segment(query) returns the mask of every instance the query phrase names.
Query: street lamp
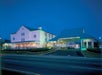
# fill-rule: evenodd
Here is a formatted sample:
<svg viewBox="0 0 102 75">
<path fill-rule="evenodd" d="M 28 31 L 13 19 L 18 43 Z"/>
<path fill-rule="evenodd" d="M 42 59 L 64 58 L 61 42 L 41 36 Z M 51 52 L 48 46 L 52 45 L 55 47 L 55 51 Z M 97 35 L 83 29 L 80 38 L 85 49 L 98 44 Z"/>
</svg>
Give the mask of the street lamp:
<svg viewBox="0 0 102 75">
<path fill-rule="evenodd" d="M 102 37 L 99 37 L 99 38 L 101 41 Z"/>
<path fill-rule="evenodd" d="M 99 46 L 101 49 L 102 47 L 102 37 L 99 37 L 99 43 L 100 41 Z"/>
</svg>

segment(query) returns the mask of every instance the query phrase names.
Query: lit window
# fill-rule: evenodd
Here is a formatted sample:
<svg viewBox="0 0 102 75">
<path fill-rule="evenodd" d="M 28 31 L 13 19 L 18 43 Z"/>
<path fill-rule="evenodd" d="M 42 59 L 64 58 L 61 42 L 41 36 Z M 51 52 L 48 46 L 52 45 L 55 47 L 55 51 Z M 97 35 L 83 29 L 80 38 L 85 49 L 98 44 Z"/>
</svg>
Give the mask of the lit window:
<svg viewBox="0 0 102 75">
<path fill-rule="evenodd" d="M 21 36 L 24 36 L 25 34 L 26 33 L 21 33 Z"/>
<path fill-rule="evenodd" d="M 34 35 L 34 38 L 36 38 L 36 35 Z"/>
</svg>

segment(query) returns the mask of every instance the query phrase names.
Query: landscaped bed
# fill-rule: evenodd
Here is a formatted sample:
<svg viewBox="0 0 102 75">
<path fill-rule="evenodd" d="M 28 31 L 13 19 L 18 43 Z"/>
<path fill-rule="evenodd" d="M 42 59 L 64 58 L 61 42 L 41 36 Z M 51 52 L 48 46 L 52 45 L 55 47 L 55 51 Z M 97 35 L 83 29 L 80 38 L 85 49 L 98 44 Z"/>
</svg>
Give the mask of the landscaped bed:
<svg viewBox="0 0 102 75">
<path fill-rule="evenodd" d="M 98 48 L 88 48 L 87 51 L 97 53 L 102 53 L 102 49 Z"/>
<path fill-rule="evenodd" d="M 36 48 L 32 49 L 11 49 L 1 50 L 1 54 L 32 54 L 36 55 L 45 53 L 50 51 L 50 49 L 46 48 Z"/>
<path fill-rule="evenodd" d="M 69 49 L 65 50 L 57 50 L 53 52 L 46 54 L 47 55 L 62 56 L 78 56 L 83 57 L 83 55 L 79 49 Z"/>
<path fill-rule="evenodd" d="M 98 48 L 89 48 L 85 51 L 81 51 L 82 53 L 85 57 L 98 58 L 102 58 L 102 49 Z"/>
</svg>

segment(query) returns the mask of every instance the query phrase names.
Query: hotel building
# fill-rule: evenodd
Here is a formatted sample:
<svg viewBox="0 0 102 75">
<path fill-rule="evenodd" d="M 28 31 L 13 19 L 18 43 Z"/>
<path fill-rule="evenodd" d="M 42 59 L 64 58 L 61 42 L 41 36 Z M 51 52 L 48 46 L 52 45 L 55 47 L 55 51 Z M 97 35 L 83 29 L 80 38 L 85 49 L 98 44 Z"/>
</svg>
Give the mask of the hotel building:
<svg viewBox="0 0 102 75">
<path fill-rule="evenodd" d="M 14 49 L 22 49 L 37 48 L 41 48 L 46 47 L 48 41 L 52 39 L 53 38 L 55 38 L 55 35 L 50 33 L 43 30 L 42 31 L 42 27 L 38 27 L 38 29 L 33 29 L 26 26 L 21 26 L 19 30 L 15 33 L 13 33 L 9 36 L 11 36 L 11 45 L 12 43 L 11 48 Z"/>
</svg>

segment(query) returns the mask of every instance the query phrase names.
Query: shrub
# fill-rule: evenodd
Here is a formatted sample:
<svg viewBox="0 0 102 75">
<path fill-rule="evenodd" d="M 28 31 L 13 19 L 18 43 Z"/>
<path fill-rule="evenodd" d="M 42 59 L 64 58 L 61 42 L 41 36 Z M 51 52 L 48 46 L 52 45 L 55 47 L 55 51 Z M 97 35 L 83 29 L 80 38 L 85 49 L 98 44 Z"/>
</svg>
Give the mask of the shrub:
<svg viewBox="0 0 102 75">
<path fill-rule="evenodd" d="M 87 51 L 98 53 L 101 53 L 102 51 L 100 48 L 88 48 Z"/>
</svg>

